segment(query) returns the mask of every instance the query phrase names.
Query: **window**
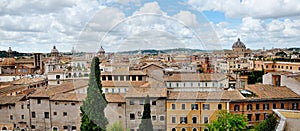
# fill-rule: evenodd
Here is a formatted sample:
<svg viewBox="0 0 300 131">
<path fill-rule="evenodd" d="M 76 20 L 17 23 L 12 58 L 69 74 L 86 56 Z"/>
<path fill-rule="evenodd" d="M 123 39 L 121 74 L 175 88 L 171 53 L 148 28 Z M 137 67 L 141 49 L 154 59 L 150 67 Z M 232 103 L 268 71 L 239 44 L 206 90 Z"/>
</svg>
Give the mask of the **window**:
<svg viewBox="0 0 300 131">
<path fill-rule="evenodd" d="M 130 113 L 130 120 L 135 120 L 135 114 L 134 113 Z"/>
<path fill-rule="evenodd" d="M 13 115 L 10 115 L 10 120 L 13 120 Z"/>
<path fill-rule="evenodd" d="M 32 118 L 35 118 L 36 116 L 35 112 L 32 112 Z"/>
<path fill-rule="evenodd" d="M 63 112 L 63 116 L 67 116 L 67 112 Z"/>
<path fill-rule="evenodd" d="M 142 99 L 143 100 L 139 100 L 139 104 L 142 105 L 144 105 L 144 100 Z"/>
<path fill-rule="evenodd" d="M 132 81 L 136 81 L 136 76 L 134 76 L 136 75 L 132 76 Z"/>
<path fill-rule="evenodd" d="M 197 118 L 198 117 L 194 116 L 192 118 L 192 123 L 195 124 L 197 123 Z"/>
<path fill-rule="evenodd" d="M 102 81 L 106 81 L 106 76 L 102 76 Z"/>
<path fill-rule="evenodd" d="M 182 124 L 186 124 L 187 122 L 187 117 L 180 117 L 180 123 Z"/>
<path fill-rule="evenodd" d="M 191 131 L 198 131 L 197 128 L 193 128 L 193 130 Z"/>
<path fill-rule="evenodd" d="M 203 110 L 209 110 L 210 109 L 210 105 L 208 104 L 203 104 Z"/>
<path fill-rule="evenodd" d="M 176 123 L 176 116 L 172 116 L 171 121 L 172 123 Z"/>
<path fill-rule="evenodd" d="M 114 76 L 114 81 L 118 81 L 118 76 Z"/>
<path fill-rule="evenodd" d="M 267 118 L 268 114 L 269 113 L 264 113 L 264 120 Z"/>
<path fill-rule="evenodd" d="M 284 103 L 281 103 L 280 106 L 281 109 L 284 109 Z"/>
<path fill-rule="evenodd" d="M 248 114 L 247 117 L 248 121 L 252 121 L 252 114 Z"/>
<path fill-rule="evenodd" d="M 298 70 L 300 70 L 300 67 L 298 67 Z"/>
<path fill-rule="evenodd" d="M 53 131 L 58 131 L 58 128 L 57 127 L 53 127 L 52 130 Z"/>
<path fill-rule="evenodd" d="M 130 105 L 134 105 L 134 100 L 130 100 Z"/>
<path fill-rule="evenodd" d="M 176 128 L 172 128 L 172 131 L 176 131 Z"/>
<path fill-rule="evenodd" d="M 114 88 L 112 88 L 112 93 L 114 93 Z"/>
<path fill-rule="evenodd" d="M 31 125 L 31 129 L 35 129 L 35 125 Z"/>
<path fill-rule="evenodd" d="M 107 77 L 109 81 L 112 81 L 112 77 L 113 76 L 109 75 Z"/>
<path fill-rule="evenodd" d="M 152 105 L 156 105 L 156 101 L 153 100 L 152 103 Z"/>
<path fill-rule="evenodd" d="M 25 119 L 23 118 L 25 117 L 22 113 L 21 118 L 21 119 Z"/>
<path fill-rule="evenodd" d="M 290 66 L 290 70 L 292 70 L 292 66 Z"/>
<path fill-rule="evenodd" d="M 286 69 L 288 69 L 288 66 L 286 66 Z"/>
<path fill-rule="evenodd" d="M 153 116 L 152 117 L 153 122 L 154 121 L 158 120 L 157 119 L 155 115 Z"/>
<path fill-rule="evenodd" d="M 44 112 L 44 118 L 47 118 L 48 120 L 49 116 L 49 112 Z"/>
<path fill-rule="evenodd" d="M 142 76 L 138 76 L 138 81 L 142 81 Z"/>
<path fill-rule="evenodd" d="M 174 104 L 172 104 L 172 109 L 175 110 L 176 109 L 176 105 Z"/>
<path fill-rule="evenodd" d="M 66 130 L 68 129 L 68 126 L 63 126 L 63 129 Z"/>
<path fill-rule="evenodd" d="M 41 99 L 37 99 L 37 104 L 41 104 Z"/>
<path fill-rule="evenodd" d="M 255 120 L 258 121 L 260 120 L 260 114 L 255 114 Z"/>
<path fill-rule="evenodd" d="M 264 110 L 269 110 L 269 104 L 263 104 L 264 108 Z"/>
<path fill-rule="evenodd" d="M 205 87 L 207 87 L 207 83 L 205 81 Z"/>
<path fill-rule="evenodd" d="M 247 110 L 252 110 L 252 104 L 248 104 L 247 106 Z"/>
<path fill-rule="evenodd" d="M 276 109 L 276 103 L 273 103 L 273 109 Z"/>
<path fill-rule="evenodd" d="M 72 107 L 73 106 L 77 105 L 75 103 L 71 103 Z"/>
<path fill-rule="evenodd" d="M 120 87 L 119 89 L 118 87 L 118 93 L 122 92 L 121 91 Z"/>
<path fill-rule="evenodd" d="M 198 104 L 191 104 L 191 109 L 194 110 L 198 110 Z"/>
<path fill-rule="evenodd" d="M 176 83 L 176 87 L 179 87 L 179 83 Z"/>
<path fill-rule="evenodd" d="M 184 128 L 182 128 L 181 131 L 186 131 L 186 129 Z"/>
<path fill-rule="evenodd" d="M 259 104 L 256 104 L 256 110 L 259 110 Z"/>
<path fill-rule="evenodd" d="M 71 128 L 72 130 L 76 130 L 76 126 L 72 126 Z"/>
<path fill-rule="evenodd" d="M 239 111 L 239 105 L 235 105 L 234 107 L 234 111 Z"/>
<path fill-rule="evenodd" d="M 207 124 L 209 120 L 208 121 L 208 117 L 205 116 L 204 119 L 203 123 L 204 122 L 206 124 Z"/>
<path fill-rule="evenodd" d="M 218 110 L 222 110 L 222 104 L 218 104 Z"/>
<path fill-rule="evenodd" d="M 53 115 L 56 116 L 57 114 L 57 112 L 53 112 Z"/>
<path fill-rule="evenodd" d="M 181 107 L 182 110 L 185 110 L 185 104 L 182 104 Z"/>
<path fill-rule="evenodd" d="M 119 102 L 117 106 L 120 107 L 123 105 L 120 103 Z"/>
<path fill-rule="evenodd" d="M 161 115 L 163 116 L 160 116 L 160 121 L 164 121 L 165 120 L 165 116 Z"/>
<path fill-rule="evenodd" d="M 21 108 L 22 109 L 24 109 L 24 105 L 22 103 Z"/>
<path fill-rule="evenodd" d="M 298 103 L 292 103 L 292 109 L 296 109 L 294 110 L 298 109 Z"/>
</svg>

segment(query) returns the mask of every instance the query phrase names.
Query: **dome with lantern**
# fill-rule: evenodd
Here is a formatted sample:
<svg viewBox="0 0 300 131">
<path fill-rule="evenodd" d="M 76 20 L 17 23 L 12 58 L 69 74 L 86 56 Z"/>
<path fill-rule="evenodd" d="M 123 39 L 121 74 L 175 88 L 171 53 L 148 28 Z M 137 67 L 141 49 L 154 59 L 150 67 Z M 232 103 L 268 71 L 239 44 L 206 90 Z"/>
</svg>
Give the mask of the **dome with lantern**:
<svg viewBox="0 0 300 131">
<path fill-rule="evenodd" d="M 239 37 L 238 39 L 232 46 L 232 48 L 246 48 L 245 44 L 239 40 L 241 39 Z"/>
</svg>

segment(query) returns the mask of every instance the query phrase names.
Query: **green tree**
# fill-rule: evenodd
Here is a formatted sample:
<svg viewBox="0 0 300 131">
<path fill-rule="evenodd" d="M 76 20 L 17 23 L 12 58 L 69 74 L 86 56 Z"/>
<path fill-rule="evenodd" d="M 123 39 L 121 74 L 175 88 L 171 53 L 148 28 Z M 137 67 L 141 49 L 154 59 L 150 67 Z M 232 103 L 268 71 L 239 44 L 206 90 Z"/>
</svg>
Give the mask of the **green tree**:
<svg viewBox="0 0 300 131">
<path fill-rule="evenodd" d="M 257 125 L 255 126 L 255 130 L 258 131 L 275 131 L 276 126 L 277 124 L 277 120 L 274 114 L 272 113 L 273 114 L 269 114 L 265 120 L 261 122 Z"/>
<path fill-rule="evenodd" d="M 94 57 L 92 61 L 91 70 L 89 77 L 89 83 L 87 91 L 87 96 L 81 108 L 82 114 L 83 114 L 81 122 L 82 122 L 80 129 L 83 131 L 104 131 L 108 122 L 107 118 L 105 117 L 104 110 L 107 104 L 104 93 L 103 94 L 100 78 L 100 70 L 99 66 L 100 62 L 98 57 Z"/>
<path fill-rule="evenodd" d="M 121 122 L 117 122 L 115 123 L 109 127 L 108 126 L 107 131 L 127 131 L 123 126 Z"/>
<path fill-rule="evenodd" d="M 212 121 L 208 126 L 209 130 L 212 131 L 228 131 L 226 130 L 233 131 L 237 131 L 246 130 L 247 123 L 246 121 L 246 117 L 242 115 L 236 114 L 232 114 L 228 112 L 224 111 L 220 111 L 216 120 Z"/>
<path fill-rule="evenodd" d="M 153 127 L 151 119 L 151 115 L 150 100 L 149 95 L 147 95 L 145 99 L 144 109 L 141 124 L 140 122 L 139 129 L 141 131 L 153 131 Z"/>
</svg>

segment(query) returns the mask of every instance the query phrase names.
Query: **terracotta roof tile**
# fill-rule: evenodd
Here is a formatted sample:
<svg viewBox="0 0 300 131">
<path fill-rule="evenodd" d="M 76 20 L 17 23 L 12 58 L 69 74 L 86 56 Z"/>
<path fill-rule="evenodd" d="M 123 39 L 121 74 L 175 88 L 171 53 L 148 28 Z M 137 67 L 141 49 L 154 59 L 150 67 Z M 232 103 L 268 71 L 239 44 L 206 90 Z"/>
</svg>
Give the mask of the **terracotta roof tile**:
<svg viewBox="0 0 300 131">
<path fill-rule="evenodd" d="M 23 98 L 25 97 L 23 96 L 1 96 L 0 103 L 1 105 L 10 104 L 14 104 L 19 101 Z"/>
<path fill-rule="evenodd" d="M 245 99 L 245 98 L 238 90 L 226 91 L 228 90 L 223 91 L 225 90 L 221 91 L 207 92 L 177 92 L 179 91 L 174 92 L 170 92 L 168 96 L 168 99 L 174 99 L 172 100 L 181 99 L 196 100 L 200 99 L 201 100 L 210 100 L 208 99 L 215 100 L 236 100 Z"/>
<path fill-rule="evenodd" d="M 149 97 L 167 97 L 167 88 L 157 88 L 141 87 L 135 87 L 133 88 L 129 88 L 125 96 L 125 98 L 130 97 L 147 97 L 145 96 L 149 95 Z"/>
<path fill-rule="evenodd" d="M 82 101 L 86 98 L 86 94 L 82 94 L 70 93 L 60 93 L 56 94 L 50 98 L 50 100 L 61 101 Z"/>
<path fill-rule="evenodd" d="M 226 74 L 217 73 L 211 74 L 213 73 L 176 73 L 170 76 L 168 76 L 164 79 L 167 81 L 217 81 L 227 78 Z"/>
<path fill-rule="evenodd" d="M 124 95 L 126 94 L 116 93 L 107 93 L 106 92 L 105 97 L 109 103 L 124 103 L 125 101 Z"/>
<path fill-rule="evenodd" d="M 260 84 L 256 84 L 254 85 L 250 85 L 246 86 L 246 89 L 250 91 L 251 91 L 257 95 L 258 96 L 254 98 L 266 99 L 270 99 L 285 98 L 300 98 L 300 96 L 294 92 L 290 89 L 284 86 L 276 86 Z"/>
</svg>

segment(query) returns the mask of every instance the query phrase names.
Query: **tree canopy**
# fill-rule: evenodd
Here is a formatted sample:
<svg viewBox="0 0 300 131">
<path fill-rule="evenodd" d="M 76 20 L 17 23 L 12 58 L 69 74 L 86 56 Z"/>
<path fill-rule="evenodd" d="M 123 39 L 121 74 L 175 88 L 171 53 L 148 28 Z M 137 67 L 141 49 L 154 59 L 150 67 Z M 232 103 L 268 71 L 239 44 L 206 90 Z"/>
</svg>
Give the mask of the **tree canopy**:
<svg viewBox="0 0 300 131">
<path fill-rule="evenodd" d="M 150 99 L 148 94 L 145 99 L 144 109 L 141 124 L 140 122 L 139 129 L 141 131 L 153 131 L 153 127 L 151 119 L 151 114 Z"/>
<path fill-rule="evenodd" d="M 226 130 L 233 131 L 237 131 L 246 130 L 247 123 L 246 118 L 245 116 L 237 114 L 232 114 L 228 112 L 224 111 L 220 111 L 216 120 L 212 121 L 208 126 L 209 130 L 212 131 L 228 131 Z"/>
<path fill-rule="evenodd" d="M 277 122 L 277 120 L 273 113 L 271 114 L 269 114 L 264 121 L 260 122 L 259 124 L 255 126 L 255 131 L 275 131 L 276 126 Z"/>
<path fill-rule="evenodd" d="M 98 57 L 94 57 L 92 61 L 91 70 L 91 71 L 89 75 L 89 83 L 87 91 L 87 96 L 81 108 L 82 114 L 82 123 L 80 129 L 86 131 L 101 131 L 106 129 L 106 125 L 108 124 L 108 120 L 105 116 L 104 110 L 107 104 L 104 93 L 103 94 L 100 78 L 100 70 L 99 63 L 100 65 L 99 59 Z"/>
</svg>

